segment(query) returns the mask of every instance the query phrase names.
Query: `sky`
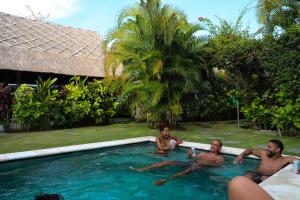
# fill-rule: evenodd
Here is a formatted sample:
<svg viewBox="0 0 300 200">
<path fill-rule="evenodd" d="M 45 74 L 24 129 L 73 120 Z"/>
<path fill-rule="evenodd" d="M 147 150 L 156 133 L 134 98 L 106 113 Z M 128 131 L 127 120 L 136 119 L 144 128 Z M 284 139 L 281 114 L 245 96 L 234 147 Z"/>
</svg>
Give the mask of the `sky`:
<svg viewBox="0 0 300 200">
<path fill-rule="evenodd" d="M 42 16 L 46 16 L 46 20 L 55 23 L 99 32 L 104 38 L 109 30 L 116 26 L 116 22 L 120 11 L 129 6 L 136 4 L 140 0 L 0 0 L 0 11 L 3 12 L 15 15 L 29 17 L 31 14 L 31 10 L 36 14 L 41 14 Z M 184 12 L 187 16 L 189 22 L 196 23 L 198 22 L 197 18 L 200 17 L 208 18 L 215 23 L 218 23 L 217 16 L 230 22 L 234 23 L 242 10 L 248 5 L 249 10 L 243 19 L 243 27 L 250 26 L 250 32 L 255 32 L 259 27 L 255 14 L 255 8 L 256 0 L 162 0 L 162 2 L 170 5 Z"/>
</svg>

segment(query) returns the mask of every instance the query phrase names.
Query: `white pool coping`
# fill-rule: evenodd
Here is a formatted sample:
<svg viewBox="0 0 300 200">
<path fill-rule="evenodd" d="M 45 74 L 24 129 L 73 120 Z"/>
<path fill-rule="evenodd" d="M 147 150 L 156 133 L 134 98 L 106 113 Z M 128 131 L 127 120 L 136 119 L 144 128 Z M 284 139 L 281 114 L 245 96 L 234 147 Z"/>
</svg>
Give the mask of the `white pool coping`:
<svg viewBox="0 0 300 200">
<path fill-rule="evenodd" d="M 43 149 L 37 150 L 27 151 L 12 153 L 0 154 L 0 163 L 3 162 L 13 161 L 16 160 L 32 158 L 45 156 L 61 154 L 74 152 L 79 151 L 89 150 L 101 148 L 117 146 L 130 144 L 146 142 L 155 140 L 155 138 L 151 136 L 147 137 L 142 137 L 111 141 L 94 143 L 83 144 L 52 148 Z"/>
<path fill-rule="evenodd" d="M 53 155 L 68 153 L 79 151 L 89 150 L 108 147 L 139 143 L 146 142 L 155 142 L 155 137 L 151 136 L 145 136 L 147 137 L 142 137 L 111 141 L 94 143 L 76 145 L 45 149 L 12 153 L 0 154 L 0 165 L 2 161 L 3 162 L 39 157 Z M 276 173 L 272 176 L 260 184 L 259 185 L 266 191 L 276 200 L 300 199 L 300 175 L 297 175 L 292 172 L 292 165 L 288 165 L 288 166 Z M 194 147 L 197 149 L 206 150 L 210 150 L 210 145 L 206 144 L 193 142 L 183 141 L 184 142 L 178 146 L 187 147 Z M 227 147 L 223 146 L 221 152 L 227 154 L 238 155 L 246 149 Z M 249 156 L 252 158 L 258 158 L 253 156 Z"/>
<path fill-rule="evenodd" d="M 282 169 L 278 172 L 276 173 L 272 176 L 261 183 L 259 185 L 267 192 L 276 200 L 295 200 L 300 199 L 300 175 L 293 173 L 293 165 L 291 164 L 286 167 Z"/>
</svg>

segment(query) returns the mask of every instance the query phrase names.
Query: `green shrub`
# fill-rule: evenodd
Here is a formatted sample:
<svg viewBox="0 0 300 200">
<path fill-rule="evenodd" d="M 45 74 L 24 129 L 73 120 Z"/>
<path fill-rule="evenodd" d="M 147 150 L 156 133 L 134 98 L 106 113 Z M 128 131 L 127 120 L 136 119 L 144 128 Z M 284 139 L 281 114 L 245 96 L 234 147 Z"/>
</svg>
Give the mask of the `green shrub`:
<svg viewBox="0 0 300 200">
<path fill-rule="evenodd" d="M 65 117 L 65 121 L 66 125 L 72 127 L 76 122 L 80 122 L 83 119 L 89 115 L 91 108 L 91 103 L 89 97 L 89 93 L 88 88 L 85 83 L 87 79 L 80 79 L 80 77 L 74 77 L 70 79 L 70 83 L 67 85 L 65 85 L 66 94 L 65 95 L 60 101 L 60 105 L 61 105 L 63 109 L 63 113 L 62 113 Z"/>
<path fill-rule="evenodd" d="M 250 105 L 243 106 L 241 111 L 243 112 L 246 118 L 251 120 L 254 126 L 258 127 L 258 128 L 278 130 L 279 134 L 292 135 L 299 134 L 300 124 L 300 94 L 295 101 L 287 98 L 286 94 L 281 91 L 275 94 L 271 94 L 268 92 L 265 93 L 262 98 L 257 97 Z"/>
<path fill-rule="evenodd" d="M 25 124 L 29 125 L 39 120 L 40 112 L 38 108 L 37 110 L 38 105 L 34 102 L 33 101 L 33 97 L 34 89 L 26 84 L 21 84 L 17 89 L 14 94 L 15 101 L 13 105 L 13 116 L 22 123 Z M 38 113 L 35 111 L 38 110 Z"/>
<path fill-rule="evenodd" d="M 104 85 L 103 81 L 95 80 L 93 82 L 89 82 L 87 86 L 89 91 L 89 95 L 91 106 L 90 114 L 89 114 L 91 118 L 94 122 L 96 124 L 110 123 L 113 116 L 115 115 L 119 105 L 118 98 L 113 94 L 118 90 L 114 87 L 110 87 L 110 84 Z"/>
<path fill-rule="evenodd" d="M 273 113 L 272 120 L 272 125 L 277 128 L 280 134 L 298 134 L 300 129 L 300 95 L 298 95 L 298 98 L 294 101 L 290 99 L 286 99 L 284 100 L 284 104 L 280 106 L 276 105 L 275 104 L 272 108 Z M 276 95 L 278 96 L 279 95 L 284 98 L 283 92 Z"/>
<path fill-rule="evenodd" d="M 19 87 L 17 89 L 14 93 L 15 98 L 15 102 L 13 105 L 13 116 L 22 123 L 28 128 L 35 129 L 45 129 L 49 128 L 54 124 L 51 121 L 53 114 L 52 109 L 56 107 L 56 103 L 57 103 L 56 99 L 58 94 L 58 90 L 51 90 L 52 85 L 56 82 L 56 79 L 49 79 L 43 82 L 40 78 L 37 82 L 37 87 L 33 88 L 27 85 L 23 84 Z"/>
</svg>

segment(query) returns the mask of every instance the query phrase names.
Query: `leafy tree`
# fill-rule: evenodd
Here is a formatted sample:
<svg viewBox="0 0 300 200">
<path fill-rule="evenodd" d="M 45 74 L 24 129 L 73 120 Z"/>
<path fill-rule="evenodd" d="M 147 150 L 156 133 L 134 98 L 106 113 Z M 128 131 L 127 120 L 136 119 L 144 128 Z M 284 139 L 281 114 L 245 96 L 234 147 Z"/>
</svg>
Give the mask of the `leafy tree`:
<svg viewBox="0 0 300 200">
<path fill-rule="evenodd" d="M 239 16 L 235 23 L 233 24 L 219 18 L 219 25 L 215 25 L 207 19 L 201 17 L 200 22 L 206 24 L 211 34 L 210 38 L 207 45 L 212 49 L 207 62 L 208 62 L 210 66 L 221 70 L 225 70 L 225 73 L 227 80 L 243 91 L 245 103 L 250 103 L 257 95 L 261 95 L 269 85 L 264 76 L 264 70 L 259 61 L 257 49 L 260 49 L 260 42 L 255 39 L 256 34 L 250 34 L 247 27 L 243 29 L 242 24 L 242 19 L 247 10 L 244 9 Z"/>
<path fill-rule="evenodd" d="M 264 25 L 268 33 L 269 32 L 273 32 L 275 27 L 278 26 L 284 29 L 288 28 L 289 27 L 294 24 L 297 24 L 297 19 L 299 22 L 300 18 L 300 4 L 299 0 L 258 0 L 258 2 L 256 8 L 257 15 L 258 21 Z"/>
<path fill-rule="evenodd" d="M 227 120 L 236 118 L 236 108 L 232 101 L 232 96 L 239 97 L 238 92 L 232 82 L 227 80 L 223 70 L 218 71 L 216 70 L 213 77 L 212 75 L 209 80 L 201 87 L 197 88 L 194 92 L 184 96 L 183 103 L 183 112 L 182 116 L 183 120 L 187 121 L 194 120 Z"/>
<path fill-rule="evenodd" d="M 300 25 L 294 25 L 287 29 L 280 37 L 276 38 L 269 36 L 267 36 L 260 41 L 261 45 L 260 46 L 261 48 L 257 49 L 258 58 L 265 71 L 265 75 L 267 80 L 269 80 L 273 85 L 268 87 L 274 89 L 272 90 L 276 93 L 280 91 L 284 92 L 287 96 L 285 97 L 295 100 L 300 92 L 300 86 L 299 82 L 300 78 L 300 45 L 300 36 L 299 38 L 300 30 Z"/>
<path fill-rule="evenodd" d="M 299 25 L 294 25 L 290 26 L 280 35 L 276 38 L 269 34 L 264 35 L 262 39 L 256 39 L 255 34 L 250 34 L 246 31 L 242 30 L 238 23 L 233 25 L 224 21 L 220 21 L 220 25 L 216 26 L 206 19 L 201 19 L 201 22 L 207 23 L 212 35 L 208 43 L 214 52 L 209 60 L 211 65 L 220 69 L 225 70 L 226 79 L 238 87 L 242 104 L 242 111 L 245 117 L 250 120 L 254 126 L 260 129 L 270 129 L 277 130 L 282 134 L 293 134 L 299 132 L 299 116 L 298 112 L 293 112 L 298 109 L 299 103 L 297 100 L 300 92 L 299 83 L 300 72 L 299 39 Z"/>
<path fill-rule="evenodd" d="M 194 35 L 195 31 L 201 30 L 199 26 L 188 23 L 184 14 L 168 5 L 162 5 L 160 0 L 142 0 L 136 6 L 130 7 L 122 11 L 118 20 L 118 27 L 111 32 L 108 37 L 107 43 L 111 42 L 112 44 L 107 62 L 109 66 L 123 66 L 123 73 L 126 78 L 127 82 L 124 89 L 123 96 L 130 98 L 130 108 L 133 111 L 139 108 L 147 113 L 151 113 L 153 120 L 175 125 L 177 116 L 182 113 L 182 104 L 181 99 L 184 94 L 194 90 L 196 82 L 200 82 L 207 72 L 201 54 L 201 43 Z"/>
</svg>

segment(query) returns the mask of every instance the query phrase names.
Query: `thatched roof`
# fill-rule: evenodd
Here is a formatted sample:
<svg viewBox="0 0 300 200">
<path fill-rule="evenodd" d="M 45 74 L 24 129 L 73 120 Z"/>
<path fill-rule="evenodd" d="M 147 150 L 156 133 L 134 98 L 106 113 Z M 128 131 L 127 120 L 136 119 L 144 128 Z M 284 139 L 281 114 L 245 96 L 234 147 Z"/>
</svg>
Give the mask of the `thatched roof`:
<svg viewBox="0 0 300 200">
<path fill-rule="evenodd" d="M 0 12 L 0 69 L 49 73 L 84 76 L 101 77 L 105 77 L 104 62 L 104 55 L 102 49 L 102 44 L 103 40 L 97 32 L 69 27 L 55 24 L 39 20 L 33 20 L 21 17 L 15 16 Z"/>
</svg>

